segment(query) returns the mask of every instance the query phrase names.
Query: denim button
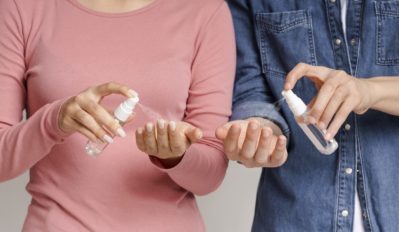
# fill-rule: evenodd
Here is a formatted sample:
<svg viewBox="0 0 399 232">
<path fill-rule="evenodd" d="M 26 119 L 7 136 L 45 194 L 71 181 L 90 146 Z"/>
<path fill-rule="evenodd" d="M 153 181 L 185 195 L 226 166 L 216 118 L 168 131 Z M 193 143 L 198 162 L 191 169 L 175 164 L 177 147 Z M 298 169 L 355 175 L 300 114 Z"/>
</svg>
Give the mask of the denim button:
<svg viewBox="0 0 399 232">
<path fill-rule="evenodd" d="M 351 128 L 350 124 L 346 124 L 344 128 L 345 128 L 346 131 L 349 131 Z"/>
<path fill-rule="evenodd" d="M 349 175 L 350 174 L 352 174 L 353 170 L 352 168 L 346 168 L 345 173 Z"/>
<path fill-rule="evenodd" d="M 347 217 L 349 214 L 348 210 L 343 210 L 341 213 L 341 214 L 343 217 Z"/>
<path fill-rule="evenodd" d="M 340 39 L 335 39 L 335 44 L 338 46 L 340 46 L 342 42 Z"/>
<path fill-rule="evenodd" d="M 357 41 L 354 37 L 353 40 L 352 38 L 350 42 L 352 46 L 355 46 L 357 43 Z"/>
</svg>

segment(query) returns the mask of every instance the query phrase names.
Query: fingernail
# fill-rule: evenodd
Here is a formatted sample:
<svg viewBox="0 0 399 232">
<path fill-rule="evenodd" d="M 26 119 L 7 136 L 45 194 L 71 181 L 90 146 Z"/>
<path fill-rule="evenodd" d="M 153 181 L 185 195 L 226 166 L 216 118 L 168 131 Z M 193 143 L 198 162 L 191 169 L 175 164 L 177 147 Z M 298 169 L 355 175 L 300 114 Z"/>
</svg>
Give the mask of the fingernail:
<svg viewBox="0 0 399 232">
<path fill-rule="evenodd" d="M 317 123 L 315 118 L 314 118 L 311 116 L 308 117 L 308 122 L 311 124 L 316 124 Z"/>
<path fill-rule="evenodd" d="M 121 137 L 123 138 L 126 137 L 126 133 L 121 127 L 117 129 L 117 134 Z"/>
<path fill-rule="evenodd" d="M 148 132 L 152 132 L 153 128 L 153 124 L 152 123 L 148 123 L 146 126 L 147 133 Z"/>
<path fill-rule="evenodd" d="M 253 130 L 257 130 L 258 128 L 258 124 L 256 123 L 252 123 L 251 126 L 252 131 Z"/>
<path fill-rule="evenodd" d="M 286 142 L 285 139 L 280 139 L 279 145 L 282 146 L 284 146 Z"/>
<path fill-rule="evenodd" d="M 204 136 L 203 135 L 202 131 L 198 130 L 197 130 L 196 134 L 196 138 L 200 139 Z"/>
<path fill-rule="evenodd" d="M 168 124 L 170 125 L 170 129 L 173 131 L 177 130 L 176 129 L 176 122 L 172 121 Z"/>
<path fill-rule="evenodd" d="M 129 91 L 128 89 L 128 92 L 130 96 L 128 97 L 137 97 L 138 93 L 137 95 L 137 91 L 136 93 L 135 91 L 130 89 Z"/>
<path fill-rule="evenodd" d="M 111 137 L 108 135 L 104 135 L 103 138 L 103 140 L 110 144 L 114 142 L 113 141 L 112 137 Z"/>
<path fill-rule="evenodd" d="M 140 136 L 143 132 L 143 128 L 138 128 L 137 131 L 137 132 Z"/>
<path fill-rule="evenodd" d="M 163 119 L 159 119 L 161 120 L 158 120 L 158 125 L 160 129 L 164 129 L 165 125 L 165 121 Z"/>
<path fill-rule="evenodd" d="M 319 122 L 318 124 L 320 129 L 322 129 L 322 130 L 326 128 L 326 126 L 324 122 Z"/>
<path fill-rule="evenodd" d="M 325 140 L 328 140 L 326 141 L 331 140 L 331 136 L 332 138 L 331 133 L 327 133 L 325 136 Z"/>
</svg>

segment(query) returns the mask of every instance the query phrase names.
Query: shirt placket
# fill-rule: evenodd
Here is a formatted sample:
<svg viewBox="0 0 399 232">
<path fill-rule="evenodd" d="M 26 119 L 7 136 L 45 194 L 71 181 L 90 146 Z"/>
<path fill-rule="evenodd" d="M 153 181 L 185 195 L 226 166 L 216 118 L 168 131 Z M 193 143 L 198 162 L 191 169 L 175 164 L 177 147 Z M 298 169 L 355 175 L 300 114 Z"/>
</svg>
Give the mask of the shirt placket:
<svg viewBox="0 0 399 232">
<path fill-rule="evenodd" d="M 363 15 L 364 9 L 364 0 L 351 0 L 349 2 L 347 16 L 347 31 L 346 38 L 352 73 L 351 74 L 357 78 L 357 66 L 360 50 L 361 42 L 363 41 L 360 40 L 362 31 L 361 32 Z M 366 194 L 365 190 L 364 181 L 362 161 L 362 155 L 360 147 L 359 139 L 357 131 L 357 124 L 354 124 L 356 148 L 356 174 L 357 190 L 359 198 L 362 211 L 363 222 L 365 231 L 371 231 L 371 225 L 369 220 L 367 207 L 366 200 Z"/>
<path fill-rule="evenodd" d="M 338 156 L 337 183 L 337 203 L 336 210 L 335 231 L 351 231 L 353 224 L 354 202 L 356 182 L 356 165 L 355 132 L 355 117 L 352 113 L 346 121 L 346 122 L 339 132 L 337 137 L 339 142 Z M 328 20 L 332 45 L 334 53 L 335 69 L 343 70 L 351 74 L 353 71 L 349 48 L 342 28 L 341 19 L 341 6 L 339 0 L 326 0 L 326 4 Z M 353 29 L 347 26 L 347 32 Z M 352 6 L 348 5 L 348 10 Z"/>
</svg>

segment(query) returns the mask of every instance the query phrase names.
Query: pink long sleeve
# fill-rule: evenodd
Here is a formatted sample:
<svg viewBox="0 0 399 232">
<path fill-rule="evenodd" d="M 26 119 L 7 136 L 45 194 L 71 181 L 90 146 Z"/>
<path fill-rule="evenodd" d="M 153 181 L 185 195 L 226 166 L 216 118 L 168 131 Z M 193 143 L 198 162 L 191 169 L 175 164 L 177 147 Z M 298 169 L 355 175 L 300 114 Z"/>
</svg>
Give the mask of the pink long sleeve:
<svg viewBox="0 0 399 232">
<path fill-rule="evenodd" d="M 26 92 L 26 84 L 24 78 L 25 71 L 24 46 L 21 22 L 14 1 L 0 1 L 0 20 L 0 102 L 0 182 L 10 179 L 26 171 L 50 152 L 50 149 L 56 144 L 62 141 L 63 134 L 59 131 L 56 123 L 57 115 L 61 102 L 59 101 L 47 105 L 43 107 L 33 115 L 25 122 L 20 122 L 22 118 L 22 112 L 25 106 Z"/>
<path fill-rule="evenodd" d="M 192 72 L 192 78 L 187 105 L 185 121 L 194 125 L 202 129 L 204 133 L 204 138 L 197 144 L 192 145 L 186 153 L 182 161 L 175 167 L 171 169 L 164 169 L 179 185 L 192 192 L 198 195 L 203 195 L 213 191 L 219 186 L 224 177 L 227 166 L 227 161 L 223 152 L 223 145 L 215 137 L 215 128 L 227 122 L 231 112 L 232 93 L 234 76 L 235 58 L 235 48 L 234 33 L 232 23 L 227 20 L 231 17 L 227 7 L 223 3 L 202 29 L 198 38 L 197 51 L 193 65 Z"/>
<path fill-rule="evenodd" d="M 228 163 L 222 152 L 222 144 L 214 138 L 214 129 L 227 121 L 230 114 L 235 65 L 235 49 L 232 20 L 226 3 L 222 0 L 155 0 L 143 9 L 118 14 L 96 12 L 80 4 L 78 0 L 0 0 L 0 181 L 8 180 L 29 169 L 30 179 L 26 189 L 32 197 L 23 230 L 31 232 L 83 231 L 110 232 L 146 231 L 203 232 L 205 228 L 195 200 L 195 194 L 201 195 L 211 192 L 222 182 Z M 79 93 L 89 87 L 112 81 L 125 84 L 139 93 L 141 103 L 161 115 L 165 120 L 186 121 L 202 129 L 205 136 L 200 142 L 191 146 L 179 164 L 172 169 L 163 169 L 153 163 L 135 144 L 135 130 L 155 119 L 136 108 L 135 118 L 124 127 L 128 137 L 117 138 L 96 159 L 85 154 L 87 138 L 77 133 L 67 136 L 58 127 L 58 114 L 64 100 Z M 113 95 L 105 98 L 102 104 L 111 111 L 125 98 Z M 23 109 L 28 111 L 28 120 L 20 122 Z"/>
</svg>

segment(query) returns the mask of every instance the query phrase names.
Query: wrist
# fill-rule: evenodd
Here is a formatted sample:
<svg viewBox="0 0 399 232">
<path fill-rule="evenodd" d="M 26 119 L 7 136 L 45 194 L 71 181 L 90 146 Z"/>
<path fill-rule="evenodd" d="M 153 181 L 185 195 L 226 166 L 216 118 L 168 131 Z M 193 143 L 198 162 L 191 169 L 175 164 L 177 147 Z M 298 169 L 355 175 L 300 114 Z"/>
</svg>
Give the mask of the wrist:
<svg viewBox="0 0 399 232">
<path fill-rule="evenodd" d="M 361 97 L 364 99 L 366 99 L 366 112 L 368 109 L 372 109 L 381 101 L 382 97 L 382 91 L 379 85 L 380 85 L 380 80 L 379 82 L 378 78 L 372 78 L 368 79 L 363 79 L 363 81 L 365 88 L 365 92 L 364 96 Z"/>
<path fill-rule="evenodd" d="M 260 123 L 261 127 L 268 127 L 272 129 L 274 135 L 281 135 L 283 134 L 282 131 L 278 125 L 277 125 L 272 121 L 264 118 L 258 117 L 251 117 L 253 118 L 249 118 L 248 121 L 255 120 Z"/>
</svg>

